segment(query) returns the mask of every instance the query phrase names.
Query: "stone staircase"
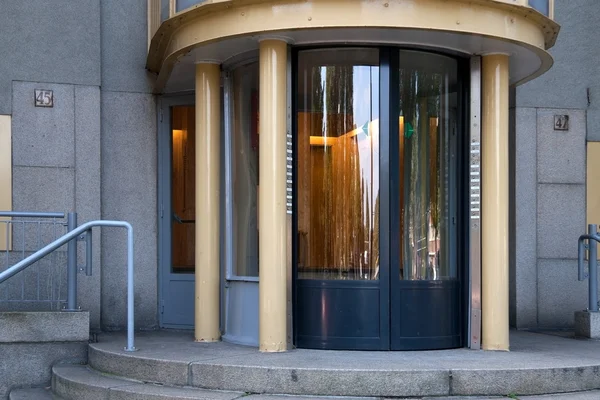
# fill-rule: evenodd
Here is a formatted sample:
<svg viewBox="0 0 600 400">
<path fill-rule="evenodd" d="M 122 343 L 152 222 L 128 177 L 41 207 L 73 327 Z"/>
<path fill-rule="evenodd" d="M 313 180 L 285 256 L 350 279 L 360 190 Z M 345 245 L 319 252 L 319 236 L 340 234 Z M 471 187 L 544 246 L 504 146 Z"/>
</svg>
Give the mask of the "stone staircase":
<svg viewBox="0 0 600 400">
<path fill-rule="evenodd" d="M 344 400 L 397 398 L 474 400 L 503 398 L 514 393 L 521 399 L 577 400 L 600 399 L 600 391 L 586 392 L 600 389 L 600 342 L 578 340 L 555 336 L 513 331 L 511 338 L 512 352 L 488 352 L 460 349 L 425 352 L 344 352 L 312 350 L 295 350 L 284 353 L 260 353 L 254 348 L 224 343 L 194 343 L 190 332 L 170 332 L 158 331 L 136 333 L 136 352 L 124 352 L 125 336 L 117 333 L 100 335 L 97 342 L 88 345 L 88 363 L 59 363 L 52 366 L 51 388 L 12 390 L 9 398 L 15 400 L 45 399 L 76 400 L 117 400 L 124 399 L 147 400 L 170 399 L 243 400 L 288 400 L 311 399 Z M 544 393 L 565 393 L 556 397 L 546 397 Z"/>
<path fill-rule="evenodd" d="M 86 363 L 89 338 L 89 314 L 85 312 L 33 311 L 0 312 L 0 399 L 8 398 L 9 392 L 17 388 L 24 388 L 49 385 L 51 378 L 51 367 L 58 362 Z"/>
<path fill-rule="evenodd" d="M 81 365 L 61 365 L 53 367 L 52 387 L 54 394 L 65 400 L 104 399 L 118 400 L 125 399 L 163 400 L 170 399 L 198 399 L 231 400 L 245 396 L 244 392 L 226 392 L 205 390 L 198 388 L 181 386 L 177 387 L 151 383 L 103 374 L 87 366 Z"/>
</svg>

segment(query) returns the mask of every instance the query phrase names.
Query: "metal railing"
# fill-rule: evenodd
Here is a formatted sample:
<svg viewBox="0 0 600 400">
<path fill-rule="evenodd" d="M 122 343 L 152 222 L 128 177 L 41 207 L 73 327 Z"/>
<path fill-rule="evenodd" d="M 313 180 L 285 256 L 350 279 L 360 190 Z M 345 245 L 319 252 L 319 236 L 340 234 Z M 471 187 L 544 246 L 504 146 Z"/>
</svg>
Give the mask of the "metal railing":
<svg viewBox="0 0 600 400">
<path fill-rule="evenodd" d="M 86 246 L 86 273 L 91 275 L 92 269 L 92 227 L 119 227 L 127 229 L 127 342 L 126 351 L 135 351 L 134 340 L 134 281 L 133 258 L 133 228 L 128 222 L 122 221 L 97 220 L 85 223 L 78 227 L 76 213 L 69 213 L 67 222 L 68 232 L 44 247 L 13 265 L 0 273 L 0 284 L 37 262 L 66 244 L 68 244 L 67 253 L 67 306 L 64 311 L 77 311 L 77 238 L 85 234 Z M 32 213 L 4 212 L 0 211 L 0 217 L 23 217 L 46 218 L 64 218 L 64 214 L 56 213 Z M 10 246 L 9 232 L 7 228 L 7 237 L 6 241 L 7 253 Z"/>
<path fill-rule="evenodd" d="M 37 264 L 26 273 L 0 286 L 0 309 L 42 309 L 58 310 L 67 302 L 66 268 L 68 251 L 58 251 Z M 45 244 L 65 234 L 68 223 L 63 213 L 0 212 L 0 217 L 9 217 L 13 219 L 0 219 L 0 272 L 40 248 Z"/>
<path fill-rule="evenodd" d="M 589 284 L 588 311 L 593 312 L 599 312 L 598 299 L 598 264 L 597 260 L 598 254 L 598 242 L 600 242 L 600 236 L 597 229 L 599 227 L 595 224 L 588 224 L 588 234 L 582 235 L 579 237 L 578 244 L 578 280 L 582 281 L 588 278 Z M 585 249 L 589 249 L 588 262 L 588 274 L 585 273 L 584 268 Z M 584 244 L 587 239 L 588 245 Z"/>
</svg>

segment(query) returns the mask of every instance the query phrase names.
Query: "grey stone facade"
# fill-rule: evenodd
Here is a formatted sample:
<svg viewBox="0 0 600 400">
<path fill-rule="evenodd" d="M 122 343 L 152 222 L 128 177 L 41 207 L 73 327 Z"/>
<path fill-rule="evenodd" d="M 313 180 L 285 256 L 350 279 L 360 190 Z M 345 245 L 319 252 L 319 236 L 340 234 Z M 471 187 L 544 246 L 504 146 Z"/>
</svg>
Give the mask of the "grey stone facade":
<svg viewBox="0 0 600 400">
<path fill-rule="evenodd" d="M 600 3 L 593 0 L 579 0 L 572 2 L 557 0 L 555 4 L 555 19 L 562 26 L 556 45 L 550 50 L 555 62 L 551 70 L 540 77 L 516 88 L 516 94 L 513 106 L 512 133 L 515 137 L 514 179 L 512 186 L 514 194 L 512 206 L 514 222 L 511 274 L 511 324 L 518 328 L 572 328 L 574 321 L 574 311 L 585 309 L 587 305 L 587 282 L 577 282 L 577 238 L 586 231 L 586 141 L 600 141 L 600 84 L 598 80 L 600 69 L 597 60 L 599 45 L 597 39 L 600 29 L 596 22 L 600 9 Z M 554 115 L 569 115 L 569 131 L 554 130 Z"/>
<path fill-rule="evenodd" d="M 145 70 L 147 47 L 147 5 L 145 1 L 95 0 L 54 0 L 50 2 L 22 0 L 1 2 L 0 29 L 10 40 L 0 40 L 0 114 L 12 115 L 13 177 L 13 210 L 79 212 L 79 223 L 97 219 L 122 219 L 131 222 L 135 230 L 136 304 L 137 327 L 148 329 L 158 327 L 157 202 L 157 133 L 156 100 L 152 92 L 154 76 Z M 597 61 L 598 48 L 600 4 L 597 0 L 556 0 L 555 18 L 563 26 L 556 45 L 551 51 L 556 63 L 552 69 L 541 77 L 516 88 L 511 110 L 512 160 L 511 282 L 510 287 L 511 324 L 519 328 L 567 328 L 573 325 L 573 312 L 586 306 L 586 283 L 576 281 L 576 239 L 585 229 L 585 193 L 586 141 L 600 141 L 600 65 Z M 79 304 L 89 312 L 92 329 L 122 329 L 126 321 L 125 236 L 123 231 L 105 229 L 94 241 L 94 274 L 90 277 L 79 275 Z M 54 90 L 55 106 L 49 109 L 33 107 L 33 91 L 37 88 Z M 554 131 L 554 114 L 565 114 L 570 116 L 570 131 Z"/>
<path fill-rule="evenodd" d="M 156 186 L 156 114 L 155 99 L 151 92 L 153 76 L 145 70 L 147 47 L 147 5 L 145 1 L 58 0 L 50 2 L 25 1 L 2 1 L 0 29 L 7 40 L 0 40 L 0 114 L 12 115 L 13 177 L 13 211 L 77 211 L 80 224 L 95 219 L 123 219 L 133 224 L 135 235 L 136 301 L 136 322 L 138 327 L 148 329 L 157 327 Z M 94 236 L 94 274 L 90 277 L 79 274 L 79 306 L 90 311 L 91 329 L 121 329 L 126 323 L 126 236 L 124 230 L 106 229 Z M 54 91 L 54 108 L 34 107 L 34 89 L 49 89 Z M 81 250 L 80 263 L 84 262 Z"/>
</svg>

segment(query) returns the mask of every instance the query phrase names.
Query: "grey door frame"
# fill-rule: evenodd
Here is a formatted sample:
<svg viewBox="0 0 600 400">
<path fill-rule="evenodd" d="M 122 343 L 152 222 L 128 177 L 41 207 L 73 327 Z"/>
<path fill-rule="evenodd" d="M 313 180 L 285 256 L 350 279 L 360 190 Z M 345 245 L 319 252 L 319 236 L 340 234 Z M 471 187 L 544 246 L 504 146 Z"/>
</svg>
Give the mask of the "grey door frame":
<svg viewBox="0 0 600 400">
<path fill-rule="evenodd" d="M 469 263 L 469 273 L 468 314 L 468 346 L 472 349 L 481 349 L 481 323 L 482 319 L 481 304 L 481 229 L 480 211 L 481 167 L 480 163 L 481 123 L 481 59 L 478 55 L 470 59 L 469 135 L 470 133 L 469 148 L 469 240 L 470 244 Z"/>
<path fill-rule="evenodd" d="M 175 274 L 171 272 L 172 249 L 171 244 L 171 223 L 172 219 L 171 202 L 171 154 L 172 150 L 171 129 L 171 106 L 195 106 L 194 94 L 187 93 L 176 95 L 159 97 L 157 114 L 158 118 L 157 124 L 158 172 L 158 203 L 158 282 L 158 319 L 160 328 L 187 328 L 192 329 L 194 325 L 180 324 L 169 320 L 169 315 L 165 316 L 165 310 L 169 309 L 168 305 L 169 297 L 165 292 L 166 286 L 173 279 L 194 282 L 194 274 Z"/>
</svg>

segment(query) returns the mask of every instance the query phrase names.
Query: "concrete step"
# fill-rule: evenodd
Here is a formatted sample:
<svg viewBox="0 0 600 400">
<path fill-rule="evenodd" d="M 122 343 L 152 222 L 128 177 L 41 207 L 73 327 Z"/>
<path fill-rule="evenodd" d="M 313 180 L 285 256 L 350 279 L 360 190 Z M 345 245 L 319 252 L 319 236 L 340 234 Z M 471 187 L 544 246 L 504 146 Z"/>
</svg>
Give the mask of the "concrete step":
<svg viewBox="0 0 600 400">
<path fill-rule="evenodd" d="M 26 389 L 16 389 L 11 391 L 8 399 L 11 400 L 65 400 L 53 394 L 50 388 L 28 388 Z"/>
<path fill-rule="evenodd" d="M 421 398 L 451 396 L 475 396 L 474 399 L 489 396 L 504 396 L 514 393 L 520 396 L 600 389 L 600 343 L 531 333 L 514 332 L 511 337 L 511 352 L 489 352 L 461 349 L 424 352 L 384 352 L 330 351 L 298 349 L 283 353 L 260 353 L 254 348 L 224 343 L 196 343 L 189 333 L 165 332 L 149 332 L 136 335 L 138 352 L 123 352 L 124 336 L 105 334 L 89 347 L 89 365 L 96 370 L 145 382 L 152 382 L 175 386 L 189 386 L 211 390 L 224 390 L 238 392 L 303 396 L 321 396 Z"/>
<path fill-rule="evenodd" d="M 45 389 L 22 389 L 11 392 L 9 400 L 42 400 L 46 399 L 63 400 L 98 400 L 102 399 L 121 400 L 127 399 L 148 400 L 186 399 L 221 400 L 251 400 L 381 400 L 377 397 L 303 396 L 263 394 L 206 390 L 192 387 L 167 386 L 121 378 L 104 374 L 82 365 L 61 365 L 53 367 L 53 379 L 52 384 L 54 395 Z M 600 399 L 600 391 L 584 391 L 549 395 L 509 397 L 521 400 L 593 400 Z M 428 397 L 410 397 L 414 400 L 492 400 L 507 399 L 507 396 L 454 396 Z M 395 400 L 400 400 L 404 397 L 396 397 Z"/>
<path fill-rule="evenodd" d="M 49 312 L 29 312 L 0 312 L 0 399 L 7 399 L 9 395 L 8 389 L 15 387 L 41 387 L 49 385 L 51 377 L 51 366 L 58 362 L 67 361 L 73 363 L 86 363 L 89 338 L 89 312 L 75 312 L 71 313 L 55 311 Z M 10 368 L 3 368 L 2 360 L 11 360 Z"/>
<path fill-rule="evenodd" d="M 65 400 L 92 400 L 101 399 L 122 400 L 126 399 L 147 400 L 188 399 L 223 400 L 232 400 L 244 396 L 244 393 L 236 392 L 212 391 L 196 388 L 167 386 L 121 378 L 100 373 L 86 366 L 80 365 L 60 365 L 53 367 L 52 388 L 54 393 Z"/>
</svg>

